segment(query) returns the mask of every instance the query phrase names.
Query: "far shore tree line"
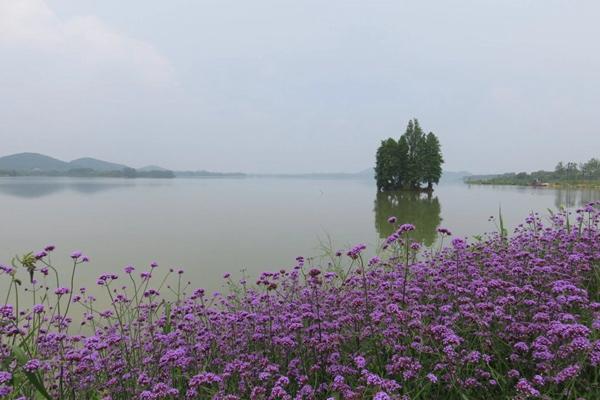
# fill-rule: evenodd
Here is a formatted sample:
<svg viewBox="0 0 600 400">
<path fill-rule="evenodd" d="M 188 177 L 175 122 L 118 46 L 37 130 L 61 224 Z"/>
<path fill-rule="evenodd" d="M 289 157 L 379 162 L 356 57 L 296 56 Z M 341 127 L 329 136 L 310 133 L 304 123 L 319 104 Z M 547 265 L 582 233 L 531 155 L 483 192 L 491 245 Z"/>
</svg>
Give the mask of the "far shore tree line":
<svg viewBox="0 0 600 400">
<path fill-rule="evenodd" d="M 131 168 L 124 168 L 120 170 L 100 171 L 88 168 L 76 168 L 65 171 L 57 171 L 29 170 L 25 171 L 21 170 L 0 170 L 0 176 L 10 177 L 27 176 L 65 177 L 103 177 L 126 178 L 174 178 L 175 176 L 173 172 L 168 170 L 162 170 L 142 171 Z"/>
<path fill-rule="evenodd" d="M 405 133 L 397 140 L 390 138 L 382 141 L 376 155 L 376 163 L 375 172 L 378 191 L 410 190 L 415 191 L 433 191 L 433 184 L 438 184 L 442 173 L 442 165 L 444 161 L 442 156 L 440 143 L 436 135 L 432 132 L 425 134 L 416 118 L 409 121 Z"/>
<path fill-rule="evenodd" d="M 540 170 L 529 173 L 525 172 L 513 173 L 509 173 L 492 176 L 473 176 L 468 178 L 467 183 L 497 184 L 516 185 L 533 185 L 547 183 L 571 183 L 600 182 L 600 160 L 596 158 L 592 158 L 585 163 L 567 162 L 568 163 L 559 162 L 553 171 Z"/>
</svg>

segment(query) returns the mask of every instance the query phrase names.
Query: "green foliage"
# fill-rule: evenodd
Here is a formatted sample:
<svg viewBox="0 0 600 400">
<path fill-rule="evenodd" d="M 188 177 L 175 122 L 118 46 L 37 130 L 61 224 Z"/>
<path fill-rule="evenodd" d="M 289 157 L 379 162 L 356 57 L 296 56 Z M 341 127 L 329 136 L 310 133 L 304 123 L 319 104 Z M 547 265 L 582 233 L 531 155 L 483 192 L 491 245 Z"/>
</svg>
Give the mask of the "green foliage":
<svg viewBox="0 0 600 400">
<path fill-rule="evenodd" d="M 377 186 L 385 190 L 394 188 L 401 184 L 404 178 L 401 174 L 406 163 L 406 154 L 403 147 L 393 139 L 391 138 L 383 141 L 377 152 L 375 173 L 376 177 Z"/>
<path fill-rule="evenodd" d="M 424 169 L 423 172 L 423 180 L 427 183 L 428 189 L 432 189 L 433 183 L 438 184 L 442 174 L 442 170 L 441 166 L 444 161 L 442 156 L 440 143 L 437 137 L 431 132 L 425 138 L 423 157 L 424 159 L 422 164 Z"/>
<path fill-rule="evenodd" d="M 377 152 L 375 172 L 378 190 L 385 191 L 404 189 L 420 190 L 422 182 L 427 184 L 427 189 L 431 192 L 434 183 L 438 183 L 441 176 L 443 159 L 441 152 L 441 148 L 438 138 L 431 132 L 425 135 L 416 118 L 409 121 L 406 131 L 397 141 L 392 138 L 383 140 Z"/>
<path fill-rule="evenodd" d="M 23 373 L 29 382 L 37 391 L 36 398 L 52 400 L 52 398 L 47 391 L 38 373 L 30 372 L 23 370 Z M 13 346 L 12 353 L 19 365 L 21 366 L 25 365 L 29 358 L 25 352 L 18 346 Z"/>
<path fill-rule="evenodd" d="M 563 163 L 562 161 L 558 163 L 553 171 L 546 171 L 542 170 L 529 173 L 525 172 L 513 173 L 509 173 L 493 176 L 471 177 L 466 183 L 505 185 L 538 185 L 543 183 L 554 184 L 578 184 L 587 185 L 600 183 L 600 159 L 593 158 L 586 162 L 579 164 L 572 162 Z"/>
</svg>

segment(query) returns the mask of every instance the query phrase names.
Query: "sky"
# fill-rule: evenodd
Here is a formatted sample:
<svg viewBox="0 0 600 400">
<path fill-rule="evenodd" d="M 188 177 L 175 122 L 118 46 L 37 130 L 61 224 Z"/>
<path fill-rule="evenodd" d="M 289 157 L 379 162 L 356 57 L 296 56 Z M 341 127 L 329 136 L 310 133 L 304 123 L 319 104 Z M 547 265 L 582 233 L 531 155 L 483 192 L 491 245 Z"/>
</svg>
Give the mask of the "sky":
<svg viewBox="0 0 600 400">
<path fill-rule="evenodd" d="M 89 156 L 139 167 L 154 163 L 171 169 L 258 172 L 354 172 L 373 166 L 375 152 L 382 138 L 401 136 L 409 119 L 417 117 L 425 130 L 435 132 L 441 142 L 447 170 L 483 173 L 552 169 L 558 161 L 581 161 L 600 156 L 600 1 L 517 0 L 474 1 L 232 0 L 0 0 L 0 155 L 32 151 L 67 160 Z"/>
</svg>

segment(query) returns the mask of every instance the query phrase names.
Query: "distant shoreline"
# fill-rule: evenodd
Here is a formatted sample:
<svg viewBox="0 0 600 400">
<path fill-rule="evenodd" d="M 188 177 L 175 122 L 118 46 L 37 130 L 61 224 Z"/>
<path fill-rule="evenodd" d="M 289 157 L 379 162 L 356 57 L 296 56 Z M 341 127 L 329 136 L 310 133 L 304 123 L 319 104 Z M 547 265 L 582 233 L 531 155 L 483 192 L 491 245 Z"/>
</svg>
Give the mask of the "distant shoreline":
<svg viewBox="0 0 600 400">
<path fill-rule="evenodd" d="M 547 182 L 544 184 L 531 184 L 511 182 L 480 181 L 472 181 L 466 180 L 464 184 L 473 185 L 496 186 L 508 186 L 529 187 L 534 188 L 545 189 L 552 188 L 550 189 L 565 188 L 583 189 L 590 188 L 600 188 L 600 181 L 591 181 L 583 182 L 579 181 L 567 182 Z"/>
<path fill-rule="evenodd" d="M 141 178 L 154 179 L 171 179 L 175 178 L 175 174 L 171 171 L 141 171 L 132 169 L 109 171 L 98 171 L 89 169 L 73 170 L 64 172 L 60 171 L 45 171 L 41 172 L 19 171 L 0 171 L 0 177 L 7 178 L 40 177 L 38 178 L 112 178 L 135 179 Z"/>
</svg>

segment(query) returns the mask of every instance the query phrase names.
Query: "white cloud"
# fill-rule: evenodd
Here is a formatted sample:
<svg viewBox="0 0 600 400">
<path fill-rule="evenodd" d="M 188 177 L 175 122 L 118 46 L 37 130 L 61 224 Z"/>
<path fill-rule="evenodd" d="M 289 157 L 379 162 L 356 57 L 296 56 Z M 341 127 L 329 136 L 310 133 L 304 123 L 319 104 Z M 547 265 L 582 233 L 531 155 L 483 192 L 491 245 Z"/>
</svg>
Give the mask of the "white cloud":
<svg viewBox="0 0 600 400">
<path fill-rule="evenodd" d="M 63 20 L 56 15 L 44 0 L 0 0 L 0 46 L 30 50 L 41 53 L 45 57 L 50 56 L 77 61 L 78 68 L 88 68 L 93 76 L 110 73 L 105 79 L 126 80 L 152 86 L 171 86 L 174 82 L 172 68 L 168 60 L 155 49 L 150 43 L 130 37 L 112 28 L 95 16 L 78 16 Z"/>
</svg>

